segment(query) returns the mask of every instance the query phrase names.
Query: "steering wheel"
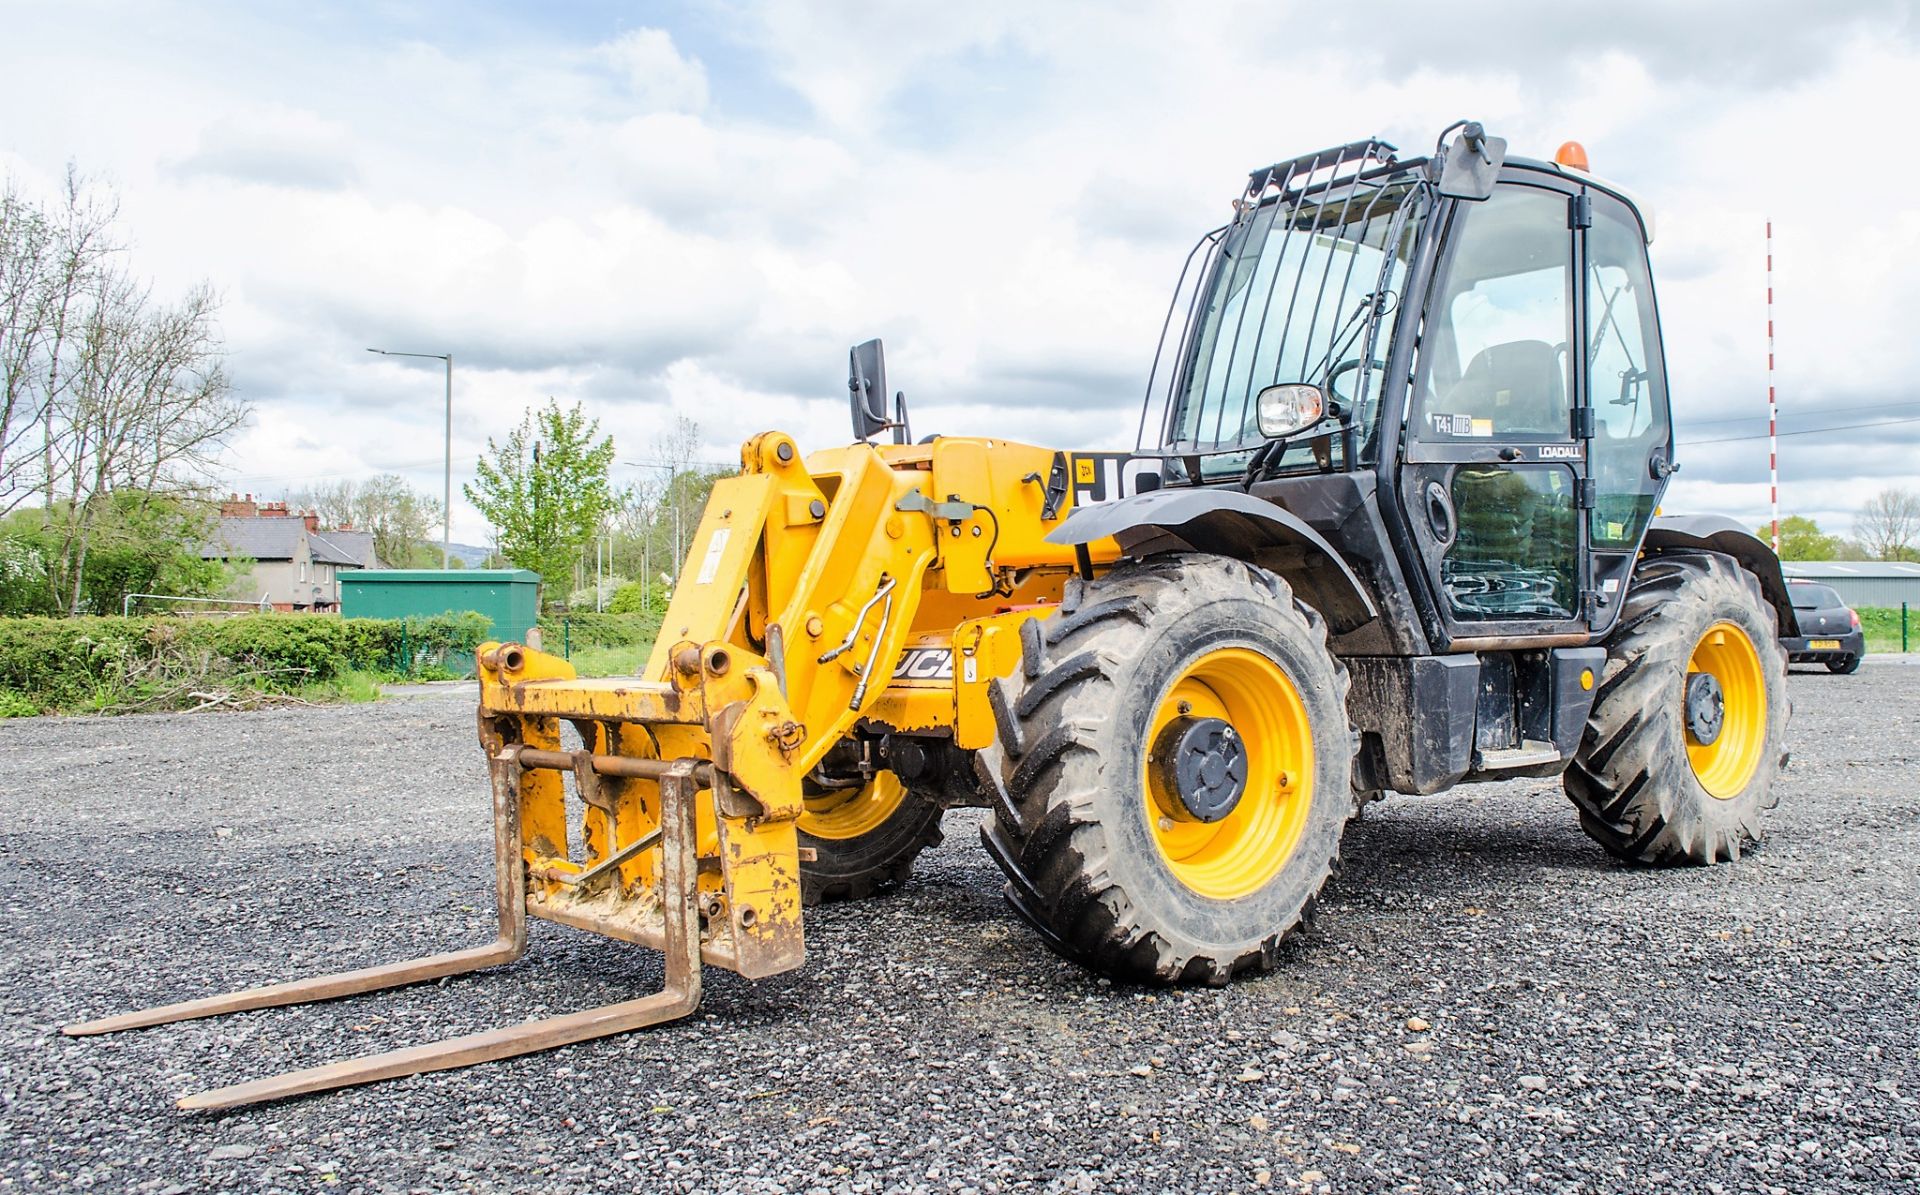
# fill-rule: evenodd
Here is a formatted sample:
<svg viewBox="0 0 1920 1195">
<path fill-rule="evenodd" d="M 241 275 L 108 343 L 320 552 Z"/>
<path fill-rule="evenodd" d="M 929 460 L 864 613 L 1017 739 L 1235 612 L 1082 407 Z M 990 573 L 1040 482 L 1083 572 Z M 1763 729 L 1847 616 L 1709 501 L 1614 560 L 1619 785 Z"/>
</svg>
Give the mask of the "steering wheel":
<svg viewBox="0 0 1920 1195">
<path fill-rule="evenodd" d="M 1340 393 L 1335 385 L 1337 380 L 1361 368 L 1363 364 L 1384 371 L 1386 367 L 1385 363 L 1377 359 L 1364 359 L 1356 357 L 1340 362 L 1327 374 L 1327 387 L 1331 396 L 1349 408 L 1353 405 L 1350 397 Z"/>
</svg>

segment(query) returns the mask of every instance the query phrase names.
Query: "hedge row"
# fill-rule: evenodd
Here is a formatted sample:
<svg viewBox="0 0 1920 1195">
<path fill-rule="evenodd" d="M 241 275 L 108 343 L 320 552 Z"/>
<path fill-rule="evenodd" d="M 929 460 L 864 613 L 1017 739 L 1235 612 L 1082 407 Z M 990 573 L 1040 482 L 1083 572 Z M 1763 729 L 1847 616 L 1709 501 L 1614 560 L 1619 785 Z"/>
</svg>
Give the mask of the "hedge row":
<svg viewBox="0 0 1920 1195">
<path fill-rule="evenodd" d="M 386 676 L 414 674 L 423 664 L 458 663 L 485 639 L 491 622 L 479 613 L 395 621 L 294 614 L 263 614 L 220 618 L 144 617 L 0 618 L 0 691 L 44 710 L 98 709 L 134 703 L 155 693 L 200 682 L 280 692 L 335 680 L 352 671 Z"/>
<path fill-rule="evenodd" d="M 553 613 L 543 616 L 540 621 L 543 649 L 554 654 L 562 654 L 564 645 L 570 645 L 573 650 L 602 647 L 625 647 L 652 643 L 662 622 L 659 613 L 609 613 L 586 611 Z"/>
</svg>

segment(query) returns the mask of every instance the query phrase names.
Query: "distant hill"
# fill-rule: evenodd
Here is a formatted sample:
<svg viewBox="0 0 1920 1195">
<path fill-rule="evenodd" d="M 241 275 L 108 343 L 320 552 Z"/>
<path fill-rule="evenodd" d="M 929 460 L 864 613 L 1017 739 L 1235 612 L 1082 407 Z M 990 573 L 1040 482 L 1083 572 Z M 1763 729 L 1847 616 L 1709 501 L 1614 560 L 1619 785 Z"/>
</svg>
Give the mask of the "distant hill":
<svg viewBox="0 0 1920 1195">
<path fill-rule="evenodd" d="M 454 542 L 449 545 L 451 556 L 465 568 L 483 568 L 492 551 L 490 547 L 482 545 L 473 545 Z M 414 567 L 437 569 L 441 561 L 441 544 L 436 540 L 425 545 L 425 549 L 414 558 Z M 398 567 L 390 564 L 385 567 Z"/>
<path fill-rule="evenodd" d="M 463 562 L 467 568 L 483 567 L 493 550 L 488 546 L 467 544 L 454 542 L 449 545 L 450 553 L 454 558 Z"/>
</svg>

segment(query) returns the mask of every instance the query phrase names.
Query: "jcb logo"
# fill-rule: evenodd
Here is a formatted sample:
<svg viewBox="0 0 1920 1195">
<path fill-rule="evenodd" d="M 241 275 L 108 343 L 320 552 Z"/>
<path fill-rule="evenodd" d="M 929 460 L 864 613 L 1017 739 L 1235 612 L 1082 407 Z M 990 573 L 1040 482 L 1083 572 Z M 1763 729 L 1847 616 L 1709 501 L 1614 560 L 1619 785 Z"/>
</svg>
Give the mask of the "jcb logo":
<svg viewBox="0 0 1920 1195">
<path fill-rule="evenodd" d="M 1075 453 L 1072 457 L 1072 496 L 1075 507 L 1090 506 L 1118 499 L 1137 492 L 1139 477 L 1143 474 L 1159 474 L 1164 462 L 1158 457 L 1136 458 L 1127 453 Z"/>
<path fill-rule="evenodd" d="M 953 676 L 952 651 L 946 648 L 912 648 L 903 653 L 892 675 L 892 680 L 951 680 Z"/>
</svg>

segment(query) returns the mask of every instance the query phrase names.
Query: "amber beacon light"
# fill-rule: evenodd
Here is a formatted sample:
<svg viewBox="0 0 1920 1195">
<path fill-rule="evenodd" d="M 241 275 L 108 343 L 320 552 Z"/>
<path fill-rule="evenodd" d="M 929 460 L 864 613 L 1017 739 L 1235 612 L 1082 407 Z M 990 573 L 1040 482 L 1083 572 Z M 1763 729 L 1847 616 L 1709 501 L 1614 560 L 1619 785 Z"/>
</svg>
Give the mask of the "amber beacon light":
<svg viewBox="0 0 1920 1195">
<path fill-rule="evenodd" d="M 1554 156 L 1554 160 L 1559 166 L 1585 171 L 1590 170 L 1587 152 L 1579 142 L 1567 141 L 1560 146 Z"/>
</svg>

